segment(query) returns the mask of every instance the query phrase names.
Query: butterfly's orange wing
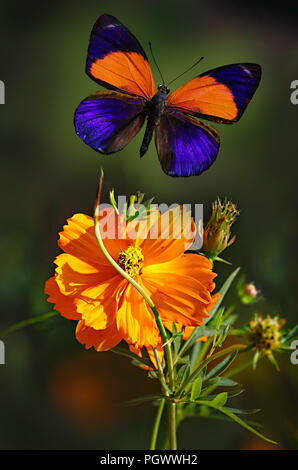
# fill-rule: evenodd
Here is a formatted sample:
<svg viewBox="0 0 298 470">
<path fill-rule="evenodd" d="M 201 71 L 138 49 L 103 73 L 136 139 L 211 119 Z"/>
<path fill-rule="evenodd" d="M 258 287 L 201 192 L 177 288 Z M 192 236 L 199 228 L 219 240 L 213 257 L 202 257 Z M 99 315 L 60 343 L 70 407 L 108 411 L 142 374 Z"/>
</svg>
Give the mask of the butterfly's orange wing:
<svg viewBox="0 0 298 470">
<path fill-rule="evenodd" d="M 96 22 L 91 32 L 86 65 L 86 72 L 92 79 L 106 88 L 139 96 L 148 100 L 152 98 L 156 92 L 155 86 L 150 66 L 145 53 L 139 42 L 135 37 L 121 22 L 111 15 L 102 15 Z"/>
<path fill-rule="evenodd" d="M 225 123 L 232 123 L 239 120 L 259 84 L 261 76 L 261 68 L 258 64 L 244 63 L 224 66 L 204 73 L 191 80 L 177 90 L 170 94 L 166 101 L 166 106 L 191 115 L 204 118 L 213 121 Z"/>
</svg>

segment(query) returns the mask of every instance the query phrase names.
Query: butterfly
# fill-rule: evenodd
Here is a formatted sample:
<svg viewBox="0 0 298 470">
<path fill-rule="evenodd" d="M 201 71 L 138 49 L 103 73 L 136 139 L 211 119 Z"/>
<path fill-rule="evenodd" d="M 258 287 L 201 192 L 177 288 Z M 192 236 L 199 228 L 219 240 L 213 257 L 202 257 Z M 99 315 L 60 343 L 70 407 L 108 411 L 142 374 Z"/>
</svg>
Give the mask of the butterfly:
<svg viewBox="0 0 298 470">
<path fill-rule="evenodd" d="M 199 118 L 220 123 L 231 124 L 239 120 L 258 87 L 261 77 L 261 68 L 258 64 L 242 63 L 223 66 L 200 74 L 172 93 L 165 84 L 158 85 L 156 90 L 152 73 L 146 54 L 137 39 L 119 20 L 110 15 L 104 14 L 99 17 L 91 32 L 86 64 L 86 74 L 107 90 L 94 93 L 82 101 L 75 111 L 74 122 L 76 133 L 88 146 L 103 154 L 111 154 L 121 150 L 138 134 L 146 121 L 146 129 L 140 149 L 140 157 L 146 153 L 154 133 L 157 152 L 163 171 L 168 175 L 175 177 L 185 177 L 201 174 L 214 162 L 218 154 L 220 142 L 219 133 L 211 126 L 203 122 Z"/>
</svg>

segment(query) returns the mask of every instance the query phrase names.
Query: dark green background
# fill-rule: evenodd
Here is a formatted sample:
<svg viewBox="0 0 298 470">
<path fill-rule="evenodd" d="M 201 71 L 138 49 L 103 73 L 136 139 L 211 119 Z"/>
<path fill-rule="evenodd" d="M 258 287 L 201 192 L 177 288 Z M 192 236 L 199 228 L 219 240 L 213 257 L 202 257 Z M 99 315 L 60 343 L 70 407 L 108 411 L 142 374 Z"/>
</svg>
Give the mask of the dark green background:
<svg viewBox="0 0 298 470">
<path fill-rule="evenodd" d="M 258 308 L 263 313 L 279 313 L 288 319 L 288 327 L 297 323 L 296 297 L 297 293 L 297 141 L 298 107 L 290 103 L 290 83 L 298 77 L 297 8 L 283 1 L 279 8 L 259 1 L 236 6 L 234 2 L 166 1 L 87 1 L 25 2 L 17 6 L 12 2 L 2 1 L 0 21 L 1 78 L 6 85 L 6 104 L 0 107 L 1 185 L 1 313 L 0 324 L 2 328 L 28 317 L 52 310 L 43 293 L 43 285 L 54 269 L 52 261 L 59 252 L 56 242 L 58 233 L 67 218 L 76 212 L 91 213 L 101 164 L 105 171 L 105 197 L 112 186 L 118 194 L 130 194 L 139 189 L 159 202 L 204 203 L 206 220 L 211 202 L 218 196 L 231 198 L 241 210 L 241 217 L 234 227 L 238 240 L 225 254 L 226 258 L 243 268 L 249 280 L 254 280 L 266 299 Z M 73 112 L 79 101 L 100 88 L 85 75 L 84 70 L 89 35 L 94 22 L 101 13 L 113 14 L 132 30 L 148 53 L 147 41 L 152 41 L 155 53 L 166 80 L 170 80 L 203 55 L 205 59 L 198 67 L 198 73 L 221 65 L 237 62 L 256 62 L 262 65 L 263 77 L 258 91 L 240 122 L 232 126 L 217 125 L 222 141 L 220 153 L 214 165 L 203 176 L 186 179 L 173 179 L 162 173 L 153 144 L 142 161 L 138 156 L 142 133 L 119 155 L 101 156 L 83 144 L 73 131 Z M 128 449 L 148 447 L 153 416 L 151 407 L 117 408 L 114 403 L 156 390 L 144 372 L 131 366 L 129 360 L 107 353 L 86 352 L 74 338 L 75 323 L 58 317 L 39 327 L 30 327 L 6 337 L 6 365 L 0 367 L 0 449 L 73 448 Z M 258 418 L 264 425 L 263 432 L 281 442 L 281 448 L 297 448 L 297 366 L 291 365 L 288 356 L 279 358 L 282 372 L 278 373 L 265 361 L 260 363 L 256 372 L 248 371 L 239 377 L 248 390 L 237 402 L 245 408 L 263 408 Z M 267 445 L 235 425 L 216 422 L 189 420 L 184 422 L 178 435 L 181 448 L 211 449 L 262 448 Z M 248 320 L 254 308 L 242 309 L 240 323 Z M 197 73 L 193 71 L 175 83 L 175 89 Z M 221 265 L 215 267 L 226 277 L 230 268 Z M 160 80 L 153 65 L 156 82 Z"/>
</svg>

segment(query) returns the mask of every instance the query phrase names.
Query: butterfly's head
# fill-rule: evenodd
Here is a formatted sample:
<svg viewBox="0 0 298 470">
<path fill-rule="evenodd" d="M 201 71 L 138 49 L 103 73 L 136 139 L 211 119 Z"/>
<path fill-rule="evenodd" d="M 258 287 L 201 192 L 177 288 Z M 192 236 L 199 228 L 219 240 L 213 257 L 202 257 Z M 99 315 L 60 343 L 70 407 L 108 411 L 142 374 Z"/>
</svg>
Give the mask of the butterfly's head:
<svg viewBox="0 0 298 470">
<path fill-rule="evenodd" d="M 170 90 L 167 86 L 163 84 L 164 85 L 158 85 L 158 91 L 159 91 L 164 94 L 167 95 L 169 94 Z"/>
</svg>

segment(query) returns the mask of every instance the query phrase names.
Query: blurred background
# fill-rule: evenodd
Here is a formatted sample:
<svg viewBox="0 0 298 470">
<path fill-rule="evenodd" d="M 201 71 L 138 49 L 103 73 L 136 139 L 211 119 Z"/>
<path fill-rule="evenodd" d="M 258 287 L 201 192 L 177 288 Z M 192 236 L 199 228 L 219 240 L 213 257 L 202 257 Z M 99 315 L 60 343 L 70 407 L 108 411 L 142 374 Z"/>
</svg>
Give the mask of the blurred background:
<svg viewBox="0 0 298 470">
<path fill-rule="evenodd" d="M 1 80 L 5 83 L 6 103 L 0 107 L 1 205 L 0 330 L 25 318 L 51 311 L 43 293 L 44 281 L 54 273 L 53 259 L 60 251 L 57 245 L 58 233 L 67 218 L 80 211 L 91 214 L 101 164 L 105 171 L 104 199 L 112 187 L 123 196 L 139 190 L 155 198 L 156 202 L 202 203 L 207 221 L 211 203 L 217 196 L 230 198 L 241 209 L 241 216 L 233 227 L 238 239 L 225 253 L 225 257 L 257 284 L 265 299 L 263 303 L 240 309 L 241 324 L 247 321 L 255 310 L 265 313 L 280 313 L 291 327 L 297 322 L 297 197 L 298 107 L 290 102 L 290 83 L 298 78 L 297 4 L 256 2 L 240 3 L 225 1 L 204 2 L 196 0 L 131 1 L 37 2 L 29 1 L 17 4 L 2 0 L 0 22 Z M 115 15 L 136 35 L 150 57 L 147 44 L 152 41 L 155 54 L 166 80 L 172 79 L 203 55 L 204 59 L 199 68 L 175 82 L 175 89 L 196 74 L 218 66 L 236 62 L 257 62 L 263 66 L 263 78 L 254 98 L 240 122 L 232 126 L 215 125 L 221 134 L 221 151 L 214 165 L 199 177 L 180 179 L 167 177 L 162 171 L 153 145 L 141 161 L 138 154 L 143 132 L 120 154 L 101 156 L 85 145 L 74 133 L 73 113 L 80 100 L 100 89 L 84 72 L 89 35 L 94 22 L 102 12 Z M 75 323 L 58 316 L 38 326 L 31 326 L 5 337 L 6 363 L 0 367 L 0 449 L 143 449 L 148 447 L 154 414 L 150 405 L 127 408 L 115 406 L 121 401 L 155 392 L 157 386 L 143 371 L 131 366 L 130 360 L 108 353 L 87 352 L 74 338 Z M 263 433 L 280 442 L 281 449 L 298 449 L 297 405 L 298 366 L 291 365 L 289 356 L 277 357 L 282 371 L 277 373 L 267 360 L 260 362 L 255 373 L 249 370 L 238 375 L 247 390 L 237 402 L 244 408 L 263 408 L 257 418 L 263 425 Z M 260 449 L 271 447 L 234 424 L 190 419 L 183 423 L 178 434 L 181 449 Z M 229 274 L 231 267 L 216 264 L 222 280 Z M 159 78 L 152 64 L 157 84 Z"/>
</svg>

